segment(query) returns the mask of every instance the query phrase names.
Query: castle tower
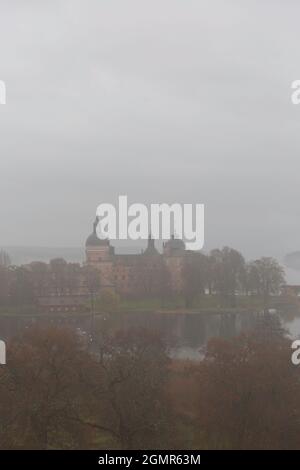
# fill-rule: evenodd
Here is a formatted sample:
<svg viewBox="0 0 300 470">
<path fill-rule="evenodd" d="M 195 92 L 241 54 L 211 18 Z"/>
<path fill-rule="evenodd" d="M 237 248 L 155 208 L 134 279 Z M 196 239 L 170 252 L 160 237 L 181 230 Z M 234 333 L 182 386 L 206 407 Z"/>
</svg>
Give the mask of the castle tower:
<svg viewBox="0 0 300 470">
<path fill-rule="evenodd" d="M 86 260 L 87 264 L 92 265 L 97 265 L 103 261 L 107 261 L 112 253 L 112 248 L 108 239 L 102 239 L 98 238 L 96 231 L 99 220 L 97 216 L 93 225 L 93 232 L 89 236 L 86 241 Z"/>
<path fill-rule="evenodd" d="M 172 235 L 170 240 L 164 243 L 163 247 L 163 251 L 164 255 L 169 256 L 184 256 L 185 250 L 185 244 L 182 239 L 177 238 L 176 239 L 174 235 Z"/>
<path fill-rule="evenodd" d="M 99 220 L 97 217 L 93 225 L 93 231 L 91 235 L 87 238 L 86 243 L 86 264 L 94 267 L 99 270 L 100 274 L 100 279 L 101 289 L 109 288 L 112 289 L 114 288 L 113 272 L 113 268 L 114 248 L 110 244 L 109 239 L 102 239 L 98 238 L 96 231 Z"/>
<path fill-rule="evenodd" d="M 155 245 L 155 241 L 152 237 L 150 233 L 148 239 L 148 244 L 146 250 L 144 251 L 144 255 L 154 256 L 159 255 L 159 253 L 156 248 Z"/>
</svg>

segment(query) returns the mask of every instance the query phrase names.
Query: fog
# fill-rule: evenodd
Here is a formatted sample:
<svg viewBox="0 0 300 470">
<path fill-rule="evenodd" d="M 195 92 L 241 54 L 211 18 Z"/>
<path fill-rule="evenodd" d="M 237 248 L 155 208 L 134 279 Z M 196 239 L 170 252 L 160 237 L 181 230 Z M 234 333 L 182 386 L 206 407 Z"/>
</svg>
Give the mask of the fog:
<svg viewBox="0 0 300 470">
<path fill-rule="evenodd" d="M 246 257 L 270 255 L 282 258 L 285 253 L 299 249 L 299 142 L 300 106 L 291 105 L 291 82 L 300 78 L 298 58 L 300 4 L 295 1 L 230 1 L 126 0 L 104 1 L 94 0 L 16 1 L 0 0 L 0 79 L 6 82 L 8 104 L 0 106 L 0 217 L 1 221 L 0 246 L 82 246 L 91 229 L 97 206 L 103 202 L 115 202 L 119 194 L 127 194 L 129 202 L 152 203 L 163 202 L 204 203 L 206 211 L 205 228 L 205 250 L 218 246 L 228 245 L 241 250 Z"/>
</svg>

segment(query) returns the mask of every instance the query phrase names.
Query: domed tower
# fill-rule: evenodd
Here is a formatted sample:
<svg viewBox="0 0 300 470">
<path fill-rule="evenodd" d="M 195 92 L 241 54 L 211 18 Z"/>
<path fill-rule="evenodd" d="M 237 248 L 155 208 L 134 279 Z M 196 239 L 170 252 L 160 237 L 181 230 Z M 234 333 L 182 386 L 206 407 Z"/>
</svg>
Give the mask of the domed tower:
<svg viewBox="0 0 300 470">
<path fill-rule="evenodd" d="M 156 248 L 155 245 L 155 241 L 152 237 L 150 233 L 148 239 L 148 244 L 146 249 L 143 254 L 149 256 L 155 256 L 159 255 L 159 253 Z"/>
<path fill-rule="evenodd" d="M 114 289 L 113 273 L 114 253 L 114 248 L 110 244 L 109 239 L 100 239 L 97 235 L 96 229 L 99 221 L 97 216 L 93 226 L 93 231 L 91 235 L 87 238 L 86 243 L 86 264 L 93 266 L 100 272 L 100 279 L 101 289 L 109 288 Z"/>
<path fill-rule="evenodd" d="M 86 260 L 87 264 L 93 265 L 97 265 L 100 263 L 109 259 L 111 254 L 113 254 L 113 249 L 110 245 L 109 239 L 102 239 L 98 238 L 96 231 L 99 220 L 97 216 L 93 225 L 93 232 L 89 236 L 86 241 Z"/>
<path fill-rule="evenodd" d="M 169 256 L 183 256 L 185 251 L 185 243 L 180 239 L 176 238 L 172 235 L 170 240 L 164 243 L 163 250 L 164 255 Z"/>
</svg>

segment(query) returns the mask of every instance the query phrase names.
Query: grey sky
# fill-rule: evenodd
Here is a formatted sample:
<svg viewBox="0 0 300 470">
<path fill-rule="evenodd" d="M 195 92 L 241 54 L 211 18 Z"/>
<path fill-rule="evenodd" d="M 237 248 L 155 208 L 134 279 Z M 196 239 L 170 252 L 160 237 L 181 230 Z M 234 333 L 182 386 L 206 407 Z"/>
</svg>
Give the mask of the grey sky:
<svg viewBox="0 0 300 470">
<path fill-rule="evenodd" d="M 100 202 L 114 202 L 119 194 L 127 194 L 131 202 L 200 202 L 206 205 L 206 249 L 227 244 L 239 249 L 248 257 L 264 254 L 281 256 L 300 247 L 299 170 L 300 106 L 291 105 L 291 81 L 300 78 L 299 48 L 300 34 L 300 5 L 299 1 L 161 0 L 54 0 L 43 2 L 39 0 L 0 0 L 0 78 L 7 84 L 7 106 L 0 106 L 0 245 L 81 246 L 90 231 L 96 208 Z"/>
</svg>

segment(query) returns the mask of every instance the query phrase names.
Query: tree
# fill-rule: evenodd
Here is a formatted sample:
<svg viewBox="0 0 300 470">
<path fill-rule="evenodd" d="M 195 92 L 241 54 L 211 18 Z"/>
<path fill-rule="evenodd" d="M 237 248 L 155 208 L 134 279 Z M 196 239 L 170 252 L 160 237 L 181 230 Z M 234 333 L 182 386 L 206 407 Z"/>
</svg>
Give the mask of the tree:
<svg viewBox="0 0 300 470">
<path fill-rule="evenodd" d="M 261 295 L 263 299 L 264 310 L 268 312 L 270 300 L 270 295 L 278 293 L 280 288 L 285 282 L 284 270 L 274 258 L 268 257 L 263 257 L 259 259 L 249 263 L 248 272 L 249 285 L 251 290 L 259 295 Z"/>
<path fill-rule="evenodd" d="M 93 421 L 89 424 L 96 429 L 107 432 L 116 442 L 117 448 L 132 449 L 157 448 L 161 446 L 161 439 L 166 428 L 168 406 L 165 400 L 165 385 L 167 378 L 167 371 L 168 359 L 164 344 L 158 335 L 152 332 L 144 330 L 132 330 L 117 333 L 109 337 L 99 345 L 99 373 L 95 383 L 89 386 L 95 390 L 94 398 L 90 404 Z"/>
<path fill-rule="evenodd" d="M 34 328 L 27 332 L 20 338 L 15 339 L 8 347 L 8 354 L 9 360 L 6 366 L 0 370 L 0 442 L 1 448 L 27 449 L 82 448 L 86 446 L 87 430 L 80 425 L 79 418 L 88 392 L 85 387 L 84 372 L 89 369 L 91 360 L 83 350 L 78 337 L 70 330 L 59 328 Z"/>
<path fill-rule="evenodd" d="M 213 288 L 222 298 L 226 305 L 233 307 L 236 305 L 236 299 L 235 297 L 237 290 L 241 290 L 243 286 L 243 281 L 245 277 L 245 261 L 242 255 L 238 251 L 225 246 L 222 250 L 216 249 L 211 251 L 210 255 L 211 261 L 210 263 Z"/>
<path fill-rule="evenodd" d="M 214 339 L 209 342 L 205 358 L 199 365 L 198 372 L 198 380 L 197 431 L 197 448 L 228 449 L 288 449 L 299 448 L 300 442 L 299 436 L 300 428 L 300 388 L 298 370 L 291 363 L 290 341 L 282 336 L 265 336 L 261 338 L 254 332 L 230 340 Z"/>
</svg>

